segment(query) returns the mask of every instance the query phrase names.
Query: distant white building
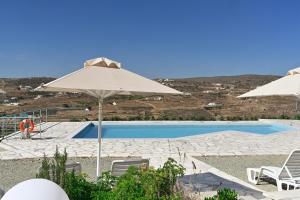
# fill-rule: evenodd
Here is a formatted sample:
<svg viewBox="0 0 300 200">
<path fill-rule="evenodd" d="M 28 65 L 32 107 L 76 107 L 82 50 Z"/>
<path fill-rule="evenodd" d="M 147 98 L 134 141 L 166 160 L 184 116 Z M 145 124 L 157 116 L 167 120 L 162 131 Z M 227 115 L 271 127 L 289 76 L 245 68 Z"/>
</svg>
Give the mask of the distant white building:
<svg viewBox="0 0 300 200">
<path fill-rule="evenodd" d="M 213 102 L 210 103 L 209 102 L 207 106 L 213 107 L 217 106 L 217 104 Z"/>
<path fill-rule="evenodd" d="M 0 94 L 4 95 L 5 94 L 7 93 L 3 90 L 1 88 L 0 90 Z"/>
<path fill-rule="evenodd" d="M 205 106 L 203 107 L 206 109 L 219 108 L 223 107 L 222 106 L 222 104 L 218 104 L 214 102 L 211 102 L 209 103 Z"/>
<path fill-rule="evenodd" d="M 186 96 L 191 96 L 191 93 L 187 92 L 183 92 L 183 95 Z"/>
<path fill-rule="evenodd" d="M 161 101 L 163 98 L 160 96 L 156 97 L 154 97 L 153 100 L 157 101 Z"/>
<path fill-rule="evenodd" d="M 206 91 L 201 92 L 205 94 L 214 93 L 214 91 L 212 90 L 204 90 Z"/>
<path fill-rule="evenodd" d="M 19 106 L 19 103 L 11 103 L 8 105 L 13 106 Z"/>
<path fill-rule="evenodd" d="M 33 99 L 36 100 L 43 98 L 42 97 L 42 95 L 38 95 Z"/>
<path fill-rule="evenodd" d="M 220 83 L 213 83 L 214 86 L 221 87 L 223 85 Z"/>
<path fill-rule="evenodd" d="M 148 101 L 152 101 L 150 100 L 155 101 L 159 101 L 163 100 L 163 97 L 159 96 L 155 96 L 153 97 L 145 97 L 144 100 Z"/>
<path fill-rule="evenodd" d="M 17 102 L 18 98 L 16 97 L 11 97 L 10 100 L 10 102 Z"/>
<path fill-rule="evenodd" d="M 34 89 L 30 86 L 26 86 L 20 85 L 19 88 L 21 91 L 31 91 Z"/>
<path fill-rule="evenodd" d="M 57 92 L 55 95 L 55 97 L 60 97 L 65 95 L 65 93 L 61 92 Z"/>
<path fill-rule="evenodd" d="M 225 90 L 227 88 L 221 87 L 215 87 L 216 90 Z"/>
<path fill-rule="evenodd" d="M 4 90 L 0 89 L 0 103 L 4 102 L 6 94 L 6 92 Z"/>
</svg>

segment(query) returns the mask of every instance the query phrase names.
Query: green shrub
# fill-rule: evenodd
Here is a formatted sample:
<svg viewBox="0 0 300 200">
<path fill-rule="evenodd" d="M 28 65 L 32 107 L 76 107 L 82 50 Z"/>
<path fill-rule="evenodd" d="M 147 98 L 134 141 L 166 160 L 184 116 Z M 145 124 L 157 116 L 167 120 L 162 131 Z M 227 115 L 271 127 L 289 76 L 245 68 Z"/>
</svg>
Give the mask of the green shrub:
<svg viewBox="0 0 300 200">
<path fill-rule="evenodd" d="M 279 116 L 278 115 L 278 119 L 290 119 L 290 117 L 284 114 L 283 114 Z"/>
<path fill-rule="evenodd" d="M 216 121 L 216 118 L 211 116 L 209 119 L 211 121 Z"/>
<path fill-rule="evenodd" d="M 163 120 L 162 116 L 160 116 L 156 119 L 159 121 L 162 121 Z"/>
<path fill-rule="evenodd" d="M 144 120 L 146 120 L 147 121 L 151 119 L 151 116 L 149 115 L 145 115 L 143 119 Z"/>
<path fill-rule="evenodd" d="M 172 121 L 176 121 L 177 119 L 174 115 L 171 119 Z"/>
<path fill-rule="evenodd" d="M 70 119 L 70 122 L 80 122 L 81 120 L 77 118 L 73 117 Z M 97 120 L 98 120 L 98 119 L 97 118 Z"/>
<path fill-rule="evenodd" d="M 87 181 L 87 176 L 83 174 L 77 175 L 75 175 L 74 170 L 73 172 L 65 174 L 64 184 L 63 188 L 67 194 L 70 200 L 84 200 L 97 199 L 97 197 L 101 197 L 98 199 L 109 199 L 107 200 L 113 199 L 115 198 L 112 198 L 114 195 L 111 191 L 116 178 L 111 176 L 109 172 L 103 173 L 96 183 Z"/>
<path fill-rule="evenodd" d="M 70 200 L 87 200 L 92 199 L 92 197 L 93 191 L 97 190 L 97 186 L 95 183 L 89 182 L 87 181 L 85 176 L 83 175 L 75 175 L 73 171 L 72 173 L 67 173 L 65 177 L 65 184 L 63 188 L 67 194 Z"/>
<path fill-rule="evenodd" d="M 162 117 L 162 119 L 167 121 L 168 119 L 169 121 L 169 117 L 165 115 Z"/>
<path fill-rule="evenodd" d="M 143 120 L 143 118 L 142 117 L 138 115 L 139 116 L 131 116 L 127 119 L 130 121 L 136 121 Z"/>
<path fill-rule="evenodd" d="M 258 119 L 258 117 L 256 116 L 252 116 L 249 118 L 253 121 L 257 121 Z"/>
<path fill-rule="evenodd" d="M 296 120 L 300 120 L 300 115 L 298 114 L 294 116 L 295 121 Z"/>
<path fill-rule="evenodd" d="M 38 175 L 37 173 L 36 178 L 42 178 L 50 180 L 50 165 L 49 160 L 46 156 L 45 153 L 42 161 L 42 165 L 40 169 Z"/>
<path fill-rule="evenodd" d="M 65 108 L 69 108 L 71 106 L 68 104 L 64 103 L 62 106 Z"/>
<path fill-rule="evenodd" d="M 221 200 L 237 200 L 238 198 L 238 194 L 233 190 L 226 188 L 223 189 L 218 191 L 218 199 Z"/>
<path fill-rule="evenodd" d="M 143 117 L 139 115 L 137 117 L 136 115 L 136 120 L 139 120 L 137 121 L 143 120 Z"/>
<path fill-rule="evenodd" d="M 195 121 L 207 121 L 207 118 L 204 116 L 192 116 L 190 119 L 190 120 Z"/>
<path fill-rule="evenodd" d="M 100 199 L 119 200 L 133 200 L 137 199 L 144 200 L 164 200 L 162 199 L 174 200 L 181 199 L 179 193 L 176 193 L 174 189 L 176 181 L 178 176 L 182 176 L 184 172 L 184 168 L 180 165 L 178 165 L 176 161 L 170 158 L 169 158 L 162 168 L 156 169 L 151 168 L 147 170 L 142 170 L 135 167 L 130 167 L 127 173 L 117 179 L 115 186 L 112 189 L 113 181 L 110 177 L 105 180 L 112 180 L 105 183 L 105 187 L 93 193 L 93 199 L 96 200 Z"/>
<path fill-rule="evenodd" d="M 112 176 L 110 171 L 106 171 L 108 172 L 103 172 L 101 176 L 97 179 L 97 189 L 101 191 L 107 192 L 111 191 L 113 187 L 116 183 L 117 179 L 118 181 L 117 177 L 113 176 Z"/>
<path fill-rule="evenodd" d="M 174 159 L 170 158 L 169 158 L 167 162 L 164 163 L 163 167 L 156 170 L 156 171 L 158 178 L 159 192 L 161 196 L 170 197 L 174 194 L 174 187 L 176 183 L 178 175 L 179 176 L 183 176 L 184 174 L 185 169 L 184 168 L 182 165 L 178 165 L 176 161 Z"/>
<path fill-rule="evenodd" d="M 141 182 L 140 177 L 142 176 L 140 170 L 134 167 L 130 167 L 128 170 L 128 172 L 124 175 L 120 177 L 113 191 L 113 193 L 115 193 L 114 197 L 117 199 L 132 200 L 138 199 L 142 199 L 145 193 L 144 189 Z"/>
<path fill-rule="evenodd" d="M 39 171 L 39 173 L 35 176 L 38 178 L 42 178 L 50 180 L 61 186 L 63 188 L 64 188 L 66 173 L 65 167 L 67 159 L 67 154 L 66 149 L 65 149 L 63 154 L 59 153 L 58 148 L 59 147 L 56 147 L 56 151 L 53 158 L 50 163 L 50 160 L 44 154 L 44 157 L 42 162 L 42 166 Z"/>
<path fill-rule="evenodd" d="M 212 197 L 206 197 L 205 200 L 237 200 L 238 198 L 238 194 L 233 190 L 226 188 L 222 188 L 224 189 L 218 190 L 217 195 L 216 195 Z"/>
<path fill-rule="evenodd" d="M 143 118 L 145 120 L 150 120 L 151 118 L 152 117 L 153 117 L 150 111 L 146 111 Z"/>
<path fill-rule="evenodd" d="M 111 116 L 111 121 L 121 121 L 122 119 L 118 116 L 113 116 L 112 118 Z"/>
<path fill-rule="evenodd" d="M 180 194 L 175 191 L 175 186 L 178 176 L 183 176 L 185 169 L 173 159 L 169 158 L 164 164 L 162 168 L 156 169 L 152 168 L 145 170 L 134 167 L 130 167 L 127 173 L 118 178 L 112 176 L 110 172 L 103 172 L 96 182 L 91 182 L 87 180 L 87 176 L 82 174 L 78 175 L 75 175 L 74 171 L 70 173 L 66 173 L 65 168 L 67 157 L 66 149 L 63 154 L 58 153 L 58 148 L 56 148 L 56 152 L 52 160 L 45 156 L 42 162 L 42 166 L 37 176 L 39 178 L 44 178 L 52 181 L 60 185 L 66 192 L 70 200 L 99 200 L 103 199 L 110 200 L 133 200 L 137 199 L 144 200 L 178 200 L 182 199 Z"/>
</svg>

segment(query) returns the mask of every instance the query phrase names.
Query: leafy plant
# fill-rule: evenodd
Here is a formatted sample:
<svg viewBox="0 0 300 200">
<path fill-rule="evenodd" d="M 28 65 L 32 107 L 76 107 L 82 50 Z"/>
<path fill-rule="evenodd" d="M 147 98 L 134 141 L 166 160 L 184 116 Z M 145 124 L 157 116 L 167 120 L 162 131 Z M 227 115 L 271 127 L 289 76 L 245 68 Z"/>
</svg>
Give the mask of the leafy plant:
<svg viewBox="0 0 300 200">
<path fill-rule="evenodd" d="M 178 175 L 179 176 L 183 176 L 184 174 L 184 168 L 182 165 L 178 165 L 176 161 L 174 159 L 170 158 L 164 164 L 162 168 L 157 169 L 157 174 L 159 179 L 158 184 L 159 182 L 160 191 L 160 195 L 163 196 L 170 196 L 174 191 L 174 187 L 176 183 Z"/>
<path fill-rule="evenodd" d="M 106 171 L 108 172 L 103 172 L 101 176 L 98 179 L 96 185 L 97 183 L 97 186 L 98 190 L 102 191 L 107 192 L 111 191 L 113 187 L 116 183 L 118 179 L 116 178 L 118 177 L 112 176 L 110 171 Z"/>
<path fill-rule="evenodd" d="M 300 120 L 300 115 L 298 114 L 294 116 L 295 121 L 296 120 Z"/>
<path fill-rule="evenodd" d="M 117 179 L 116 183 L 114 187 L 110 187 L 116 179 L 112 179 L 110 176 L 106 177 L 102 175 L 102 181 L 101 185 L 106 185 L 103 187 L 93 194 L 93 199 L 97 200 L 100 199 L 133 200 L 137 199 L 144 200 L 174 200 L 181 199 L 179 193 L 174 192 L 174 189 L 178 176 L 182 176 L 184 172 L 184 168 L 180 165 L 173 159 L 169 158 L 162 168 L 156 169 L 152 168 L 145 170 L 139 169 L 135 167 L 129 167 L 127 173 Z M 103 181 L 103 178 L 108 181 Z"/>
<path fill-rule="evenodd" d="M 223 189 L 218 191 L 218 199 L 221 200 L 237 200 L 238 194 L 233 190 L 226 188 Z"/>
<path fill-rule="evenodd" d="M 81 174 L 79 175 L 75 175 L 74 171 L 66 174 L 65 179 L 65 183 L 63 188 L 67 194 L 70 200 L 87 200 L 92 199 L 92 195 L 93 191 L 97 190 L 97 186 L 96 184 L 92 182 L 88 182 L 86 179 L 86 176 Z"/>
<path fill-rule="evenodd" d="M 115 193 L 115 197 L 118 199 L 131 200 L 138 199 L 142 199 L 142 196 L 143 198 L 145 192 L 144 192 L 142 184 L 140 180 L 141 174 L 141 173 L 138 169 L 134 167 L 130 167 L 125 175 L 121 176 L 116 185 L 113 191 Z"/>
<path fill-rule="evenodd" d="M 290 117 L 284 114 L 283 114 L 279 116 L 278 115 L 278 119 L 290 119 Z"/>
<path fill-rule="evenodd" d="M 112 116 L 111 119 L 111 121 L 121 121 L 122 119 L 118 116 Z"/>
<path fill-rule="evenodd" d="M 66 166 L 67 157 L 67 153 L 65 148 L 63 155 L 58 151 L 58 147 L 56 147 L 56 151 L 53 158 L 51 160 L 44 155 L 43 161 L 42 162 L 42 166 L 39 171 L 39 173 L 35 176 L 38 178 L 42 178 L 50 180 L 61 186 L 63 188 L 64 188 L 66 173 L 65 164 Z"/>
<path fill-rule="evenodd" d="M 47 158 L 45 154 L 44 155 L 42 162 L 42 165 L 40 169 L 38 174 L 35 176 L 38 178 L 42 178 L 50 180 L 50 166 L 49 159 Z"/>
<path fill-rule="evenodd" d="M 224 189 L 218 190 L 217 195 L 216 195 L 212 197 L 206 197 L 205 200 L 237 200 L 238 198 L 238 193 L 237 195 L 236 191 L 226 188 L 222 188 Z"/>
<path fill-rule="evenodd" d="M 52 173 L 53 181 L 59 185 L 60 185 L 64 188 L 65 181 L 66 169 L 67 154 L 66 149 L 64 149 L 64 153 L 62 154 L 58 151 L 58 147 L 56 147 L 56 151 L 54 155 L 54 159 L 53 159 L 51 164 L 50 167 L 52 171 Z"/>
<path fill-rule="evenodd" d="M 77 118 L 73 117 L 70 119 L 70 122 L 80 122 L 81 120 Z"/>
<path fill-rule="evenodd" d="M 155 169 L 153 168 L 145 169 L 133 167 L 129 167 L 128 172 L 119 178 L 112 176 L 110 172 L 103 172 L 96 182 L 91 182 L 87 180 L 87 176 L 83 174 L 77 175 L 73 172 L 66 173 L 65 167 L 67 156 L 66 149 L 63 154 L 58 152 L 58 148 L 57 147 L 53 158 L 51 159 L 44 156 L 40 170 L 36 177 L 40 178 L 44 178 L 52 181 L 60 185 L 64 189 L 71 200 L 91 200 L 89 199 L 98 200 L 104 199 L 111 200 L 133 200 L 137 199 L 142 200 L 178 200 L 182 199 L 181 194 L 174 189 L 177 182 L 177 178 L 184 175 L 185 168 L 177 163 L 174 159 L 170 158 L 165 162 L 162 168 Z"/>
</svg>

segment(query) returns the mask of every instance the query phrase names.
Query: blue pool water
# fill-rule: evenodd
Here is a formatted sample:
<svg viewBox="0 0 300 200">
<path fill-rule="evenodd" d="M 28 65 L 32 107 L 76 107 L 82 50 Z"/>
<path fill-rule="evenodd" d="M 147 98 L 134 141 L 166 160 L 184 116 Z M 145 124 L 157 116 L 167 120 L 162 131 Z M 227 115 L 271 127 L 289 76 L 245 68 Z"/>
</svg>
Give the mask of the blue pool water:
<svg viewBox="0 0 300 200">
<path fill-rule="evenodd" d="M 237 131 L 253 133 L 260 134 L 270 134 L 278 132 L 286 131 L 291 129 L 291 127 L 282 125 L 274 124 L 211 124 L 191 125 L 187 124 L 171 125 L 158 125 L 154 124 L 144 125 L 122 125 L 118 124 L 116 125 L 103 125 L 103 129 L 102 136 L 104 138 L 175 138 L 180 137 L 197 135 L 206 134 L 214 132 L 227 131 Z M 90 124 L 72 138 L 97 138 L 97 133 L 98 125 Z"/>
</svg>

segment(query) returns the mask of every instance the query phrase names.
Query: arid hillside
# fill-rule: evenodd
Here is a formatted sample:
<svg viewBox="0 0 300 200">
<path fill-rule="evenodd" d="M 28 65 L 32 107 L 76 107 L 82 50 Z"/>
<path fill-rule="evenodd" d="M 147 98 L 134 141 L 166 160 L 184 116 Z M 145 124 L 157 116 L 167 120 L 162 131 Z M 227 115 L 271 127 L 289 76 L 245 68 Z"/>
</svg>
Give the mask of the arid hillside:
<svg viewBox="0 0 300 200">
<path fill-rule="evenodd" d="M 282 115 L 293 117 L 296 113 L 296 99 L 292 97 L 271 97 L 244 99 L 236 99 L 237 96 L 259 86 L 279 78 L 278 76 L 260 75 L 242 75 L 240 76 L 206 77 L 179 79 L 157 79 L 156 81 L 168 86 L 172 87 L 185 93 L 183 96 L 116 96 L 106 99 L 104 109 L 104 118 L 110 120 L 124 120 L 157 119 L 198 120 L 255 119 L 261 117 L 276 117 Z M 82 94 L 50 93 L 35 92 L 31 90 L 42 83 L 46 83 L 54 79 L 52 78 L 40 78 L 8 79 L 0 79 L 0 89 L 6 90 L 6 94 L 1 96 L 1 100 L 0 109 L 1 115 L 17 114 L 21 112 L 45 108 L 49 108 L 49 120 L 95 120 L 97 116 L 97 103 L 95 98 Z M 87 107 L 91 111 L 85 111 Z"/>
</svg>

